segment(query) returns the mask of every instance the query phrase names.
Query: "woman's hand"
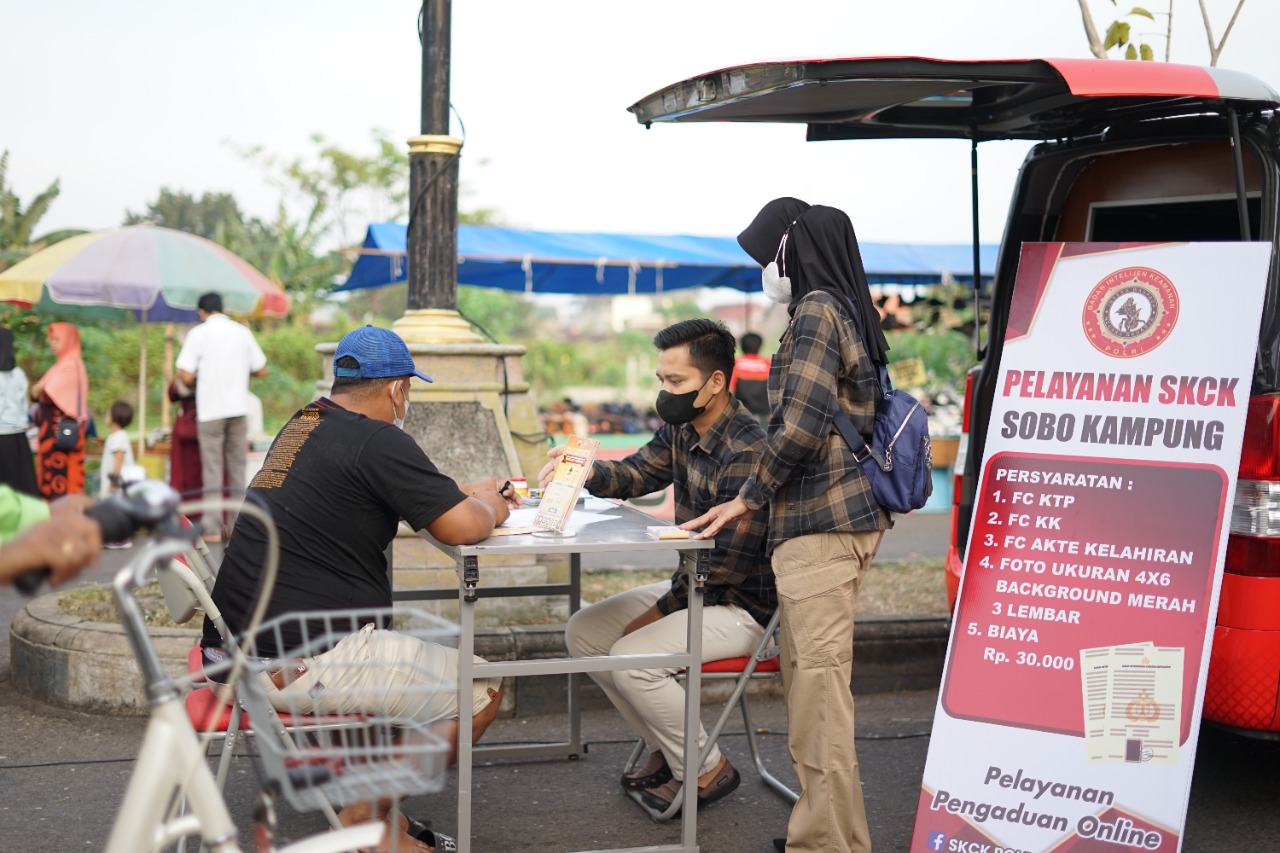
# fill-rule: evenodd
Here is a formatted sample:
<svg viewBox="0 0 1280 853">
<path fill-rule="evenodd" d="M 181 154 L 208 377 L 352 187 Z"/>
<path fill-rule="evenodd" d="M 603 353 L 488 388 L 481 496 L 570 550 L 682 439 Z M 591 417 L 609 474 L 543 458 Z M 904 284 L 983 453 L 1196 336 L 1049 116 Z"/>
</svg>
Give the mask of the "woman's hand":
<svg viewBox="0 0 1280 853">
<path fill-rule="evenodd" d="M 539 488 L 545 489 L 552 479 L 560 457 L 563 455 L 565 447 L 562 445 L 550 449 L 547 454 L 550 461 L 547 462 L 539 474 Z"/>
<path fill-rule="evenodd" d="M 751 511 L 741 497 L 737 497 L 732 500 L 714 507 L 702 516 L 680 525 L 680 529 L 691 531 L 701 527 L 706 527 L 692 539 L 706 539 L 714 537 L 721 529 L 731 521 L 738 520 L 740 524 L 746 524 Z"/>
</svg>

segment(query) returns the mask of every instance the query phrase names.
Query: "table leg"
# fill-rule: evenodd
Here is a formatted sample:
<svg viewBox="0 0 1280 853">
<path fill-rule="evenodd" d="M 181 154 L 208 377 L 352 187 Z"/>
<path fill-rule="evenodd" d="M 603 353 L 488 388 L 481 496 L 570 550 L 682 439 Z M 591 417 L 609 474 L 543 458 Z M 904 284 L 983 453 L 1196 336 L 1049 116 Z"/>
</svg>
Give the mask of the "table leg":
<svg viewBox="0 0 1280 853">
<path fill-rule="evenodd" d="M 688 606 L 689 610 L 687 648 L 690 658 L 686 679 L 686 691 L 684 761 L 684 801 L 682 809 L 682 844 L 686 850 L 697 850 L 696 833 L 697 798 L 699 767 L 699 749 L 697 733 L 700 727 L 702 616 L 704 582 L 695 582 L 691 587 Z M 705 551 L 697 551 L 694 560 L 696 581 L 706 577 L 700 574 L 707 566 Z"/>
<path fill-rule="evenodd" d="M 457 837 L 459 853 L 469 853 L 471 846 L 471 838 L 473 739 L 473 723 L 471 709 L 474 675 L 475 619 L 475 597 L 473 588 L 469 595 L 465 584 L 459 589 L 460 621 L 458 683 L 458 804 Z M 464 570 L 460 560 L 459 571 Z"/>
<path fill-rule="evenodd" d="M 580 697 L 581 673 L 570 673 L 568 677 L 567 694 L 567 708 L 569 720 L 568 751 L 570 759 L 576 759 L 583 753 L 581 734 L 581 706 Z M 581 555 L 576 552 L 570 555 L 570 581 L 569 612 L 571 616 L 581 608 Z"/>
</svg>

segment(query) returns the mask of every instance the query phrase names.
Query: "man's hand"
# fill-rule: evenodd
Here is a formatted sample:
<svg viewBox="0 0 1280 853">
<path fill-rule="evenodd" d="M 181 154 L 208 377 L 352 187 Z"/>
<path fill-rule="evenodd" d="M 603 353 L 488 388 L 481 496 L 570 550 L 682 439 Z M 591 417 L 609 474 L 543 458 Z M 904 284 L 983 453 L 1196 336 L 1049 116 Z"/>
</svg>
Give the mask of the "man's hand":
<svg viewBox="0 0 1280 853">
<path fill-rule="evenodd" d="M 507 503 L 510 509 L 517 509 L 522 505 L 523 499 L 515 489 L 511 482 L 508 480 L 502 483 L 498 488 L 498 493 Z"/>
<path fill-rule="evenodd" d="M 0 580 L 8 584 L 17 575 L 27 570 L 47 568 L 50 572 L 50 584 L 55 587 L 78 574 L 82 570 L 96 562 L 101 550 L 101 529 L 97 522 L 84 515 L 84 510 L 94 502 L 83 495 L 70 495 L 52 503 L 50 518 L 35 525 L 0 547 Z"/>
<path fill-rule="evenodd" d="M 658 621 L 664 617 L 664 613 L 660 612 L 655 604 L 649 608 L 643 613 L 631 621 L 623 630 L 622 636 L 628 635 L 648 625 Z"/>
<path fill-rule="evenodd" d="M 509 517 L 513 504 L 499 491 L 503 485 L 503 481 L 496 480 L 486 481 L 473 493 L 473 497 L 481 501 L 494 512 L 494 526 L 500 526 Z M 516 496 L 514 500 L 518 501 L 520 497 Z"/>
<path fill-rule="evenodd" d="M 547 462 L 539 474 L 539 487 L 545 489 L 552 479 L 560 457 L 563 455 L 565 447 L 562 445 L 550 449 L 547 454 L 550 461 Z"/>
<path fill-rule="evenodd" d="M 737 497 L 732 500 L 714 507 L 702 516 L 680 525 L 680 529 L 692 531 L 700 527 L 706 527 L 700 532 L 690 538 L 696 539 L 706 539 L 714 537 L 724 526 L 735 519 L 739 520 L 740 526 L 748 523 L 751 511 L 741 497 Z"/>
</svg>

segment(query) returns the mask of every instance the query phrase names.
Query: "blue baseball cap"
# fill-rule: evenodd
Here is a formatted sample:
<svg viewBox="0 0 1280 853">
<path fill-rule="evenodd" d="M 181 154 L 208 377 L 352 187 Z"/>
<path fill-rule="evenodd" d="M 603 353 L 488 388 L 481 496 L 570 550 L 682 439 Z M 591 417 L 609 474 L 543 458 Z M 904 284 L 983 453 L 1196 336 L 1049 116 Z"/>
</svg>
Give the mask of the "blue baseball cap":
<svg viewBox="0 0 1280 853">
<path fill-rule="evenodd" d="M 393 378 L 413 375 L 427 382 L 433 381 L 429 376 L 415 369 L 414 361 L 405 342 L 394 332 L 388 329 L 367 325 L 345 335 L 339 343 L 334 354 L 334 376 L 346 378 Z M 338 367 L 338 360 L 349 356 L 359 364 L 357 368 Z"/>
</svg>

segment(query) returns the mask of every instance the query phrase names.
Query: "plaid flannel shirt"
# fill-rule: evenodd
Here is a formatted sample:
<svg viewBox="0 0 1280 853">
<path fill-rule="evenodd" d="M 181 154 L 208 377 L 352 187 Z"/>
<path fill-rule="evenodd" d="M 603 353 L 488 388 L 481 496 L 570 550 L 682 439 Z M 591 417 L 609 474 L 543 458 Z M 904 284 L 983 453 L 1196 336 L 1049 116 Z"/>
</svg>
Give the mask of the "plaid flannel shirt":
<svg viewBox="0 0 1280 853">
<path fill-rule="evenodd" d="M 766 447 L 759 464 L 739 494 L 751 508 L 770 505 L 769 553 L 779 544 L 799 536 L 822 532 L 883 530 L 891 526 L 889 515 L 879 507 L 871 492 L 869 481 L 833 424 L 837 405 L 844 410 L 864 438 L 872 434 L 878 389 L 876 371 L 842 302 L 826 291 L 812 291 L 801 299 L 773 357 L 769 380 L 771 411 Z"/>
<path fill-rule="evenodd" d="M 622 499 L 644 496 L 674 483 L 676 524 L 684 523 L 737 496 L 747 478 L 757 465 L 766 440 L 756 418 L 732 397 L 727 408 L 701 437 L 691 425 L 663 424 L 648 443 L 621 461 L 597 460 L 584 486 L 594 495 Z M 727 525 L 716 537 L 710 556 L 710 575 L 704 595 L 704 605 L 737 604 L 762 625 L 767 623 L 777 606 L 776 590 L 770 562 L 765 552 L 767 511 L 757 510 L 741 533 L 736 524 Z M 672 590 L 656 604 L 665 616 L 688 606 L 688 577 L 679 569 L 672 577 Z"/>
</svg>

